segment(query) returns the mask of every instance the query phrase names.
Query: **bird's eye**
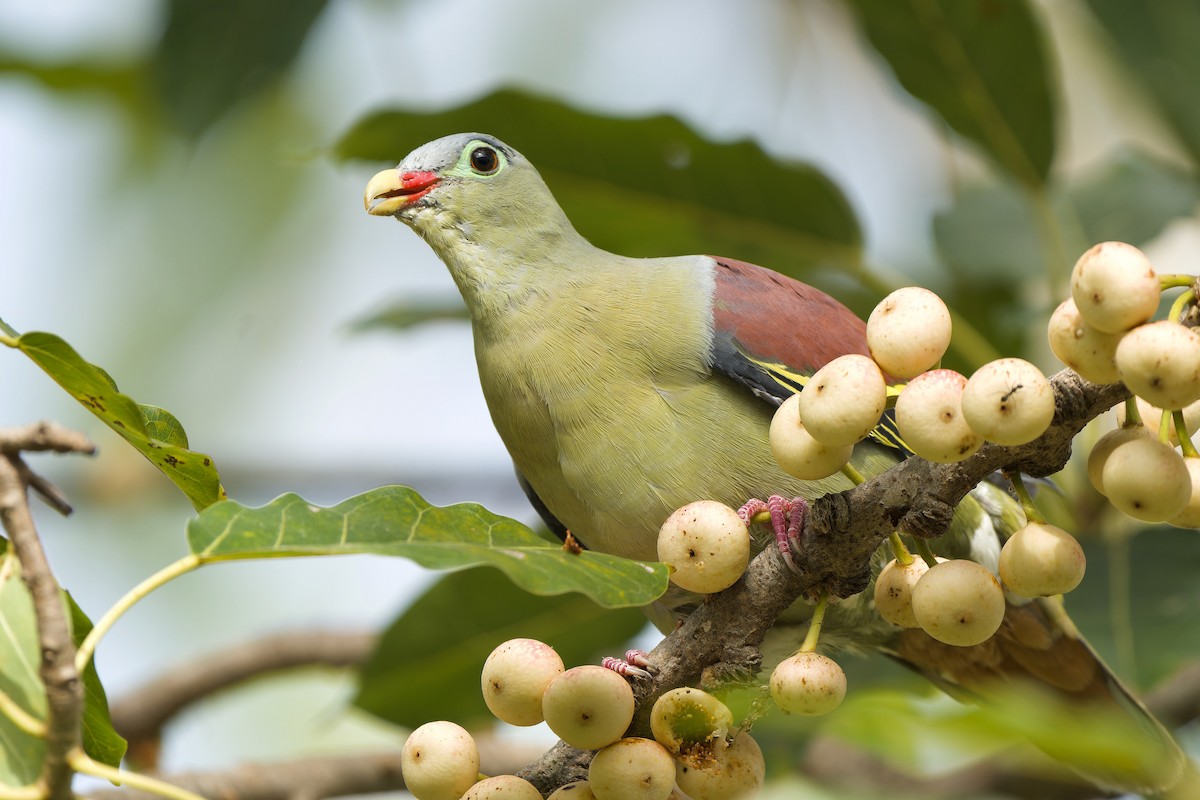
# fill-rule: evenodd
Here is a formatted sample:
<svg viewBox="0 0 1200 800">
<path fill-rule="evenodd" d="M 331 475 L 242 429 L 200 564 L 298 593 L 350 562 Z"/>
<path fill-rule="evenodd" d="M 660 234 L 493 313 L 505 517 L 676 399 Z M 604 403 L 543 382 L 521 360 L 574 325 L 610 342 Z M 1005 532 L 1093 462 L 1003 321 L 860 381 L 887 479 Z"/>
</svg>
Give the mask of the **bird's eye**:
<svg viewBox="0 0 1200 800">
<path fill-rule="evenodd" d="M 499 157 L 495 150 L 489 147 L 481 146 L 474 149 L 470 155 L 470 163 L 473 170 L 478 173 L 486 175 L 493 173 L 499 168 Z"/>
</svg>

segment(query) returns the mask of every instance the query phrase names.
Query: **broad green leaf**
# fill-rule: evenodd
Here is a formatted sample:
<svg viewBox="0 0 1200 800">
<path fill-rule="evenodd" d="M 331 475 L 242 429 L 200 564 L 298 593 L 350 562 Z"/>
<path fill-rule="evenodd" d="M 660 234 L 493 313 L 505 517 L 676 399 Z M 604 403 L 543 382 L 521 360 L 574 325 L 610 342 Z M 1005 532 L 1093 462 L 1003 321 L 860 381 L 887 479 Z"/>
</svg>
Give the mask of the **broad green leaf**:
<svg viewBox="0 0 1200 800">
<path fill-rule="evenodd" d="M 1098 543 L 1087 547 L 1088 573 L 1083 583 L 1066 598 L 1067 610 L 1093 646 L 1114 667 L 1134 666 L 1135 672 L 1122 676 L 1136 686 L 1151 687 L 1180 669 L 1200 659 L 1200 629 L 1195 622 L 1200 616 L 1200 538 L 1195 531 L 1164 528 L 1147 531 L 1128 540 L 1128 550 L 1110 548 Z M 1115 594 L 1114 579 L 1128 571 L 1128 608 L 1117 611 L 1117 619 L 1128 615 L 1134 664 L 1127 666 L 1118 646 L 1124 632 L 1115 629 L 1113 603 L 1123 603 L 1123 592 Z"/>
<path fill-rule="evenodd" d="M 606 608 L 644 605 L 656 599 L 666 590 L 667 574 L 664 564 L 633 561 L 591 551 L 576 556 L 549 542 L 521 523 L 495 514 L 476 504 L 466 503 L 442 507 L 432 506 L 409 487 L 385 486 L 357 496 L 329 508 L 316 507 L 295 494 L 284 494 L 264 507 L 250 508 L 230 500 L 210 506 L 189 523 L 187 532 L 190 549 L 204 562 L 254 558 L 350 554 L 401 555 L 431 569 L 457 569 L 486 565 L 497 567 L 525 591 L 540 595 L 580 592 Z"/>
<path fill-rule="evenodd" d="M 1196 101 L 1196 76 L 1200 74 L 1200 49 L 1195 45 L 1200 39 L 1200 6 L 1193 0 L 1156 0 L 1150 3 L 1131 3 L 1124 0 L 1087 0 L 1092 12 L 1109 34 L 1115 48 L 1128 68 L 1148 90 L 1194 158 L 1200 160 L 1200 105 Z"/>
<path fill-rule="evenodd" d="M 845 197 L 832 182 L 812 166 L 775 160 L 753 142 L 710 143 L 673 116 L 618 118 L 580 111 L 561 103 L 506 89 L 460 107 L 442 111 L 384 110 L 362 119 L 335 145 L 336 156 L 395 163 L 423 142 L 456 132 L 478 130 L 494 134 L 522 152 L 538 168 L 579 231 L 603 248 L 633 256 L 662 256 L 696 252 L 700 248 L 722 255 L 734 254 L 790 274 L 818 264 L 857 264 L 863 239 L 856 218 Z"/>
<path fill-rule="evenodd" d="M 197 137 L 239 101 L 259 93 L 276 81 L 296 57 L 311 27 L 326 5 L 326 0 L 258 0 L 248 3 L 231 0 L 173 0 L 167 3 L 166 25 L 153 58 L 152 73 L 157 81 L 160 100 L 175 123 L 187 136 Z"/>
<path fill-rule="evenodd" d="M 1047 693 L 1013 685 L 1002 690 L 991 703 L 979 706 L 961 705 L 944 697 L 930 700 L 888 691 L 852 692 L 837 712 L 828 717 L 825 731 L 877 753 L 901 768 L 918 768 L 936 752 L 937 764 L 924 764 L 942 771 L 956 764 L 991 755 L 1028 741 L 1056 760 L 1094 779 L 1125 782 L 1152 782 L 1179 769 L 1173 750 L 1164 747 L 1156 728 L 1144 726 L 1145 721 L 1115 706 L 1082 708 Z"/>
<path fill-rule="evenodd" d="M 1045 35 L 1026 0 L 851 0 L 870 41 L 891 67 L 903 88 L 933 109 L 956 132 L 978 145 L 995 163 L 1025 185 L 1036 186 L 1045 182 L 1053 159 L 1055 142 L 1054 74 L 1047 57 Z"/>
<path fill-rule="evenodd" d="M 126 740 L 116 732 L 111 719 L 106 693 L 100 680 L 93 659 L 84 670 L 84 706 L 81 724 L 84 748 L 88 755 L 95 760 L 113 767 L 119 766 L 127 748 Z M 64 592 L 71 617 L 73 643 L 78 647 L 92 629 L 92 623 L 68 592 Z"/>
<path fill-rule="evenodd" d="M 1195 175 L 1139 150 L 1129 150 L 1122 153 L 1067 188 L 1067 198 L 1081 227 L 1085 240 L 1083 247 L 1102 241 L 1123 241 L 1139 246 L 1159 235 L 1172 220 L 1192 214 L 1200 197 L 1200 188 Z"/>
<path fill-rule="evenodd" d="M 379 717 L 410 728 L 437 718 L 469 725 L 490 718 L 479 688 L 481 668 L 490 651 L 502 642 L 517 637 L 533 638 L 552 644 L 568 667 L 597 661 L 602 655 L 621 653 L 629 639 L 646 625 L 646 617 L 636 609 L 605 610 L 578 594 L 560 598 L 539 597 L 519 589 L 508 579 L 494 570 L 475 570 L 447 574 L 401 614 L 381 636 L 375 652 L 362 669 L 355 705 Z"/>
<path fill-rule="evenodd" d="M 224 494 L 219 475 L 210 457 L 187 449 L 187 439 L 182 427 L 172 415 L 160 408 L 140 405 L 130 397 L 120 393 L 112 379 L 100 368 L 84 360 L 70 345 L 53 333 L 31 332 L 18 336 L 0 335 L 0 342 L 23 352 L 78 401 L 120 435 L 164 473 L 188 498 L 198 510 L 222 499 Z"/>
<path fill-rule="evenodd" d="M 18 561 L 10 554 L 0 555 L 0 691 L 35 720 L 44 721 L 47 715 L 47 701 L 39 674 L 40 650 L 32 598 L 20 577 Z M 44 741 L 21 730 L 4 713 L 0 712 L 0 785 L 21 786 L 34 782 L 40 773 L 45 750 Z"/>
</svg>

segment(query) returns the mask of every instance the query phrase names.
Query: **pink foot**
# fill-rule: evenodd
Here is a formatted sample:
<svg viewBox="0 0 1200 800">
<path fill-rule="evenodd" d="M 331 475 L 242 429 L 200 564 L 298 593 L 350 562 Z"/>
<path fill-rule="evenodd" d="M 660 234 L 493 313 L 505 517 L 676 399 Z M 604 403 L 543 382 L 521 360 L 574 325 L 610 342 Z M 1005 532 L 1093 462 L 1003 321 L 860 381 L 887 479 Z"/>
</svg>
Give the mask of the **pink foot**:
<svg viewBox="0 0 1200 800">
<path fill-rule="evenodd" d="M 626 652 L 624 659 L 620 659 L 612 657 L 605 657 L 600 664 L 605 668 L 612 670 L 625 677 L 632 677 L 649 679 L 653 677 L 649 670 L 651 666 L 646 652 L 639 649 L 631 649 Z"/>
<path fill-rule="evenodd" d="M 777 547 L 783 560 L 793 572 L 799 573 L 800 569 L 794 561 L 793 553 L 799 546 L 808 506 L 804 498 L 796 497 L 790 501 L 778 495 L 771 495 L 766 502 L 753 498 L 747 501 L 737 512 L 744 523 L 749 526 L 754 516 L 764 511 L 769 513 Z"/>
</svg>

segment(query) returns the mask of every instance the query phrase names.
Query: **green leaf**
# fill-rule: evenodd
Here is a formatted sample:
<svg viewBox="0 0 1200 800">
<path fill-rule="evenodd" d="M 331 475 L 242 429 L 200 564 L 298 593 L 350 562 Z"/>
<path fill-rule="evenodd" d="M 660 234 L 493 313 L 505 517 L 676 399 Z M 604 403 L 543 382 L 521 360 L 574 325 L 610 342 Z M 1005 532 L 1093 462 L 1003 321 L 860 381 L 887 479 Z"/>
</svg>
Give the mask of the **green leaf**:
<svg viewBox="0 0 1200 800">
<path fill-rule="evenodd" d="M 1064 701 L 1046 692 L 1015 684 L 1000 688 L 992 702 L 979 706 L 961 705 L 943 696 L 932 700 L 886 691 L 853 693 L 827 721 L 825 731 L 877 753 L 895 765 L 911 770 L 936 752 L 937 764 L 925 764 L 943 772 L 956 764 L 991 755 L 1028 741 L 1056 760 L 1106 784 L 1152 783 L 1178 769 L 1174 751 L 1163 747 L 1158 731 L 1143 727 L 1143 721 L 1116 706 L 1084 707 Z"/>
<path fill-rule="evenodd" d="M 19 564 L 14 556 L 6 552 L 6 543 L 0 538 L 0 691 L 35 720 L 45 722 L 48 715 L 47 699 L 40 675 L 40 647 L 33 599 L 20 576 Z M 113 727 L 108 709 L 106 696 L 93 664 L 84 673 L 84 703 L 81 732 L 85 752 L 94 759 L 114 767 L 119 766 L 127 745 Z M 23 731 L 0 711 L 0 784 L 19 786 L 32 782 L 40 773 L 45 750 L 44 741 Z M 69 612 L 74 643 L 78 645 L 92 628 L 91 622 L 67 593 L 63 592 L 64 604 Z"/>
<path fill-rule="evenodd" d="M 168 3 L 166 25 L 153 59 L 152 73 L 157 80 L 160 100 L 177 126 L 188 136 L 197 137 L 242 99 L 248 98 L 271 86 L 293 61 L 328 0 L 258 0 L 248 3 L 231 0 L 172 0 Z"/>
<path fill-rule="evenodd" d="M 11 553 L 0 555 L 0 691 L 32 718 L 44 722 L 47 715 L 47 701 L 39 673 L 40 649 L 32 597 L 20 577 L 18 562 Z M 31 783 L 39 776 L 45 751 L 45 741 L 29 734 L 17 727 L 6 714 L 0 712 L 0 785 L 21 786 Z"/>
<path fill-rule="evenodd" d="M 230 500 L 210 506 L 189 523 L 187 532 L 190 550 L 204 562 L 265 557 L 330 555 L 364 553 L 405 557 L 431 569 L 457 569 L 485 565 L 496 566 L 526 591 L 543 596 L 579 591 L 604 607 L 642 606 L 653 601 L 666 590 L 667 571 L 663 564 L 638 562 L 591 551 L 576 556 L 546 541 L 520 522 L 494 514 L 477 504 L 466 503 L 442 507 L 432 506 L 409 487 L 386 486 L 362 494 L 329 508 L 316 507 L 295 494 L 284 494 L 264 507 L 250 508 Z"/>
<path fill-rule="evenodd" d="M 580 111 L 558 102 L 507 89 L 454 109 L 437 112 L 390 110 L 376 112 L 359 121 L 335 146 L 336 156 L 393 162 L 424 142 L 459 131 L 484 130 L 515 146 L 538 168 L 579 231 L 601 247 L 632 256 L 659 256 L 695 252 L 701 246 L 718 254 L 733 253 L 790 274 L 820 264 L 858 264 L 863 237 L 847 199 L 830 180 L 812 166 L 776 160 L 750 141 L 717 144 L 707 141 L 675 117 L 616 118 Z"/>
<path fill-rule="evenodd" d="M 164 473 L 188 498 L 198 511 L 224 497 L 219 475 L 210 457 L 187 449 L 187 437 L 177 419 L 163 409 L 141 405 L 119 391 L 110 376 L 100 368 L 84 360 L 70 345 L 53 333 L 32 332 L 17 336 L 0 335 L 0 343 L 21 350 L 71 395 L 120 435 Z"/>
<path fill-rule="evenodd" d="M 1014 0 L 851 0 L 871 41 L 908 92 L 931 107 L 959 134 L 975 143 L 1003 169 L 1025 185 L 1038 186 L 1045 182 L 1054 156 L 1056 111 L 1052 94 L 1053 73 L 1047 59 L 1044 37 L 1027 1 Z"/>
<path fill-rule="evenodd" d="M 95 667 L 95 661 L 90 660 L 84 672 L 84 705 L 82 717 L 82 736 L 85 752 L 93 759 L 113 767 L 119 767 L 127 747 L 127 741 L 117 733 L 112 722 L 106 694 Z M 92 622 L 76 603 L 69 593 L 64 591 L 71 617 L 72 635 L 75 646 L 79 646 L 93 628 Z"/>
<path fill-rule="evenodd" d="M 1140 150 L 1128 150 L 1085 176 L 1067 189 L 1067 197 L 1083 230 L 1087 245 L 1104 241 L 1120 241 L 1141 245 L 1159 235 L 1172 220 L 1191 215 L 1200 197 L 1200 188 L 1195 175 L 1179 167 L 1160 160 Z"/>
<path fill-rule="evenodd" d="M 1193 157 L 1200 160 L 1200 105 L 1196 101 L 1196 77 L 1200 72 L 1200 49 L 1195 45 L 1200 39 L 1200 7 L 1192 0 L 1156 0 L 1152 3 L 1130 3 L 1125 0 L 1087 0 L 1094 16 L 1108 32 L 1117 51 L 1130 71 L 1138 78 L 1161 109 Z"/>
<path fill-rule="evenodd" d="M 552 644 L 567 666 L 598 661 L 602 655 L 622 652 L 627 642 L 646 625 L 646 617 L 635 609 L 605 610 L 578 594 L 561 598 L 538 597 L 521 590 L 501 574 L 491 569 L 447 574 L 403 612 L 383 634 L 372 656 L 362 669 L 355 705 L 385 720 L 410 728 L 435 719 L 447 719 L 467 726 L 490 718 L 479 688 L 481 668 L 490 651 L 505 640 L 518 637 L 533 638 Z"/>
<path fill-rule="evenodd" d="M 1128 549 L 1091 545 L 1087 546 L 1088 576 L 1066 599 L 1067 610 L 1094 648 L 1113 666 L 1136 669 L 1123 675 L 1135 686 L 1150 687 L 1200 658 L 1200 632 L 1194 623 L 1200 614 L 1200 541 L 1195 531 L 1161 528 L 1128 539 Z M 1122 659 L 1118 643 L 1123 635 L 1114 629 L 1113 602 L 1122 602 L 1120 594 L 1114 599 L 1113 576 L 1129 572 L 1128 607 L 1133 665 Z"/>
<path fill-rule="evenodd" d="M 403 330 L 432 322 L 469 320 L 469 314 L 461 298 L 421 300 L 404 299 L 393 302 L 380 310 L 354 320 L 351 325 L 353 331 L 362 332 L 380 329 Z"/>
</svg>

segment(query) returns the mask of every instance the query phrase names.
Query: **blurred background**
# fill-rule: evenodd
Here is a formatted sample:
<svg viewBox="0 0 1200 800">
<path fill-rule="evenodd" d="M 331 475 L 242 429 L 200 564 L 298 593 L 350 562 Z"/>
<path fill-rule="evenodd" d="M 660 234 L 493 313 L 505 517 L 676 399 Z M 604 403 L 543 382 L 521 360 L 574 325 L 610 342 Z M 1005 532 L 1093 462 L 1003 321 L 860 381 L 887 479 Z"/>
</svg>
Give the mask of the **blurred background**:
<svg viewBox="0 0 1200 800">
<path fill-rule="evenodd" d="M 582 231 L 603 245 L 635 255 L 713 252 L 756 260 L 834 291 L 863 313 L 891 287 L 914 282 L 938 290 L 970 325 L 956 331 L 956 367 L 968 369 L 994 348 L 1056 370 L 1042 333 L 1075 259 L 1092 241 L 1119 237 L 1145 248 L 1161 272 L 1196 272 L 1199 117 L 1192 95 L 1200 64 L 1200 3 L 1173 0 L 1133 11 L 1117 1 L 912 3 L 940 15 L 908 41 L 879 2 L 822 0 L 608 2 L 508 0 L 322 0 L 188 3 L 181 0 L 2 0 L 0 21 L 0 317 L 19 331 L 51 330 L 110 373 L 125 394 L 175 413 L 196 449 L 213 455 L 231 498 L 256 505 L 289 490 L 326 505 L 386 483 L 410 484 L 435 504 L 471 500 L 532 523 L 478 389 L 468 326 L 457 318 L 455 289 L 434 254 L 403 226 L 363 214 L 360 197 L 368 176 L 428 139 L 466 127 L 498 134 L 539 163 L 558 155 L 546 177 Z M 312 627 L 379 630 L 435 579 L 405 560 L 350 557 L 216 565 L 179 580 L 134 609 L 99 647 L 97 662 L 111 699 L 203 653 L 269 632 Z M 143 577 L 183 554 L 191 506 L 145 462 L 17 352 L 0 352 L 0 426 L 48 418 L 90 433 L 101 450 L 91 461 L 37 457 L 34 464 L 68 491 L 78 510 L 67 520 L 37 509 L 56 575 L 94 619 Z M 1148 688 L 1200 657 L 1199 540 L 1193 532 L 1158 531 L 1130 540 L 1131 525 L 1106 511 L 1075 469 L 1062 477 L 1057 510 L 1089 543 L 1090 573 L 1070 611 L 1127 679 Z M 404 733 L 346 705 L 357 689 L 353 676 L 331 673 L 289 677 L 220 696 L 185 714 L 167 731 L 161 767 L 172 772 L 401 742 Z M 621 174 L 634 152 L 558 137 L 556 120 L 629 119 L 673 116 L 652 130 L 690 143 L 685 151 L 644 148 L 660 169 L 686 172 L 687 186 L 651 200 L 672 219 L 670 235 L 622 240 L 649 220 L 623 204 L 621 179 L 589 197 L 589 170 Z M 753 210 L 805 175 L 821 177 L 821 204 Z M 921 55 L 932 41 L 952 53 L 939 75 Z M 812 231 L 817 218 L 830 246 L 788 250 Z M 687 170 L 712 155 L 726 170 Z"/>
</svg>

